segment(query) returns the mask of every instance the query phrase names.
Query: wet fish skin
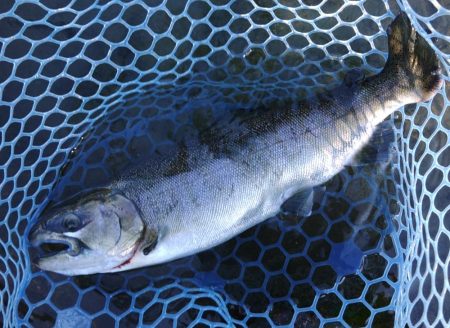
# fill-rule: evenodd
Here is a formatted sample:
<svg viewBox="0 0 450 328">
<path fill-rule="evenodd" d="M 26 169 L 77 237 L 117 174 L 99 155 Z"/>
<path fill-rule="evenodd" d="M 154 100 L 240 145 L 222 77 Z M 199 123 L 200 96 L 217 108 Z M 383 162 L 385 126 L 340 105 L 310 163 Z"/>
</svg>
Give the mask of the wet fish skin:
<svg viewBox="0 0 450 328">
<path fill-rule="evenodd" d="M 204 151 L 198 151 L 201 145 L 193 146 L 188 156 L 196 159 L 200 166 L 191 165 L 190 170 L 161 180 L 147 180 L 141 176 L 152 176 L 151 172 L 132 173 L 120 179 L 112 188 L 121 190 L 141 208 L 149 224 L 156 225 L 161 232 L 157 246 L 148 256 L 133 260 L 130 267 L 161 263 L 212 247 L 277 213 L 281 204 L 299 189 L 306 189 L 324 182 L 340 171 L 346 162 L 365 145 L 378 125 L 395 110 L 406 104 L 430 99 L 442 84 L 436 57 L 423 39 L 414 32 L 406 15 L 400 15 L 390 29 L 389 43 L 391 51 L 386 67 L 380 74 L 363 80 L 358 76 L 347 76 L 345 83 L 325 96 L 299 103 L 296 107 L 269 110 L 262 113 L 232 113 L 239 122 L 237 132 L 227 127 L 214 133 L 224 140 L 216 155 L 206 143 Z"/>
<path fill-rule="evenodd" d="M 286 108 L 259 109 L 251 112 L 241 110 L 231 111 L 220 121 L 204 129 L 197 136 L 181 140 L 178 153 L 171 158 L 146 163 L 122 175 L 108 186 L 112 193 L 119 193 L 132 202 L 139 210 L 147 229 L 157 233 L 157 242 L 147 243 L 145 239 L 140 240 L 139 250 L 122 265 L 98 267 L 93 263 L 90 273 L 121 271 L 166 262 L 210 248 L 227 240 L 254 225 L 276 214 L 283 202 L 299 190 L 307 190 L 326 181 L 341 170 L 347 161 L 355 155 L 368 141 L 379 123 L 402 105 L 430 99 L 442 85 L 437 57 L 427 43 L 414 30 L 405 14 L 400 14 L 389 28 L 389 56 L 385 68 L 377 75 L 365 79 L 359 74 L 353 71 L 346 76 L 344 83 L 334 90 Z M 52 270 L 68 274 L 79 274 L 76 268 L 62 272 L 54 265 Z"/>
</svg>

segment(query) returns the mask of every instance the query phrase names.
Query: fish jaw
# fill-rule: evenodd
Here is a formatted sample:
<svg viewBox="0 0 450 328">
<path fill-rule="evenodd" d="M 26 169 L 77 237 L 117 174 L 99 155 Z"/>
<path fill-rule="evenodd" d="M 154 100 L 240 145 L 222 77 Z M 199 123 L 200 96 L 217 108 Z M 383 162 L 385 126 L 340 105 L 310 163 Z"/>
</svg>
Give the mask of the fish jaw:
<svg viewBox="0 0 450 328">
<path fill-rule="evenodd" d="M 90 248 L 85 245 L 76 238 L 67 235 L 46 230 L 41 225 L 34 229 L 30 235 L 30 241 L 33 247 L 38 248 L 45 244 L 50 244 L 50 248 L 54 245 L 64 245 L 67 249 L 61 249 L 61 247 L 56 251 L 41 253 L 38 258 L 34 261 L 38 268 L 46 271 L 50 271 L 69 276 L 90 274 L 101 272 L 108 272 L 122 263 L 128 262 L 135 253 L 135 249 L 131 252 L 124 252 L 121 254 L 112 254 L 109 257 Z M 140 245 L 137 245 L 133 248 L 137 249 Z"/>
<path fill-rule="evenodd" d="M 36 264 L 39 268 L 46 271 L 50 271 L 69 276 L 84 275 L 102 272 L 110 272 L 111 269 L 115 267 L 117 263 L 114 261 L 109 261 L 98 255 L 93 252 L 83 251 L 77 256 L 71 256 L 69 253 L 65 252 L 54 254 L 50 257 L 40 257 Z M 97 259 L 94 265 L 91 259 Z"/>
</svg>

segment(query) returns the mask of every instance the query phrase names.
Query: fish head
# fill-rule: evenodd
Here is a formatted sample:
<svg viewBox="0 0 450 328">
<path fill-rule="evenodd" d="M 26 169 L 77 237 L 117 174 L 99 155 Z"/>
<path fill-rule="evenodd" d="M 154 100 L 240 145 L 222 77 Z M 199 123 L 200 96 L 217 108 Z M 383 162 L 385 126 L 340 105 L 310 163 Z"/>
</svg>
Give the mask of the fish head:
<svg viewBox="0 0 450 328">
<path fill-rule="evenodd" d="M 140 212 L 134 203 L 123 195 L 109 190 L 97 190 L 45 210 L 38 223 L 32 230 L 30 234 L 30 241 L 33 246 L 38 248 L 40 254 L 36 265 L 44 270 L 51 271 L 67 275 L 75 275 L 108 272 L 128 263 L 142 246 L 143 237 L 149 235 L 146 227 L 141 217 Z"/>
</svg>

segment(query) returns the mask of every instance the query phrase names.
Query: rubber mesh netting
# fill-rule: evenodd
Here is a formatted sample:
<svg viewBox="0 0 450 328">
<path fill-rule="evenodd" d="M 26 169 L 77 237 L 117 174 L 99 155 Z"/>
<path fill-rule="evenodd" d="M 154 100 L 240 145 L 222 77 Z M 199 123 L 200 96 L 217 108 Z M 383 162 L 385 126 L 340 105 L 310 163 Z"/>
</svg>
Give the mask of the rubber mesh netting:
<svg viewBox="0 0 450 328">
<path fill-rule="evenodd" d="M 276 0 L 232 1 L 222 0 L 200 1 L 164 0 L 127 1 L 61 0 L 22 1 L 0 0 L 0 280 L 1 316 L 4 326 L 34 326 L 83 327 L 89 324 L 100 327 L 165 326 L 254 326 L 287 325 L 299 327 L 401 327 L 450 326 L 450 213 L 449 209 L 450 119 L 449 101 L 450 3 L 446 0 L 412 1 Z M 41 271 L 32 265 L 27 240 L 29 226 L 51 197 L 55 201 L 84 188 L 101 185 L 120 170 L 149 156 L 163 156 L 179 135 L 199 126 L 217 111 L 235 107 L 282 106 L 284 98 L 299 99 L 339 83 L 345 71 L 358 66 L 370 75 L 382 69 L 387 53 L 386 28 L 401 8 L 406 11 L 416 29 L 432 44 L 440 59 L 447 82 L 432 101 L 404 107 L 391 117 L 396 136 L 392 162 L 348 168 L 317 190 L 312 216 L 304 219 L 291 212 L 272 218 L 211 250 L 167 264 L 122 273 L 69 277 Z"/>
</svg>

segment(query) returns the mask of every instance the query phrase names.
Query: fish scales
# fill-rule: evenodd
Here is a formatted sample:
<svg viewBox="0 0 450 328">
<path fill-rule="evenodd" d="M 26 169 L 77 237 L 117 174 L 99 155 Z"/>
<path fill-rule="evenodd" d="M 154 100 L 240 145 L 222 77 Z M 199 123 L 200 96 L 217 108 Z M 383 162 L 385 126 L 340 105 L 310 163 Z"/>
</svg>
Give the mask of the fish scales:
<svg viewBox="0 0 450 328">
<path fill-rule="evenodd" d="M 188 156 L 197 158 L 197 163 L 203 163 L 182 173 L 154 180 L 142 180 L 131 173 L 122 177 L 110 187 L 122 190 L 128 198 L 134 200 L 148 224 L 156 225 L 167 236 L 171 236 L 174 242 L 166 243 L 168 250 L 161 250 L 161 261 L 171 260 L 169 253 L 184 256 L 216 245 L 278 212 L 281 204 L 299 189 L 314 186 L 322 183 L 341 170 L 346 160 L 359 150 L 369 139 L 376 126 L 390 113 L 404 102 L 384 75 L 355 86 L 340 86 L 325 103 L 319 99 L 301 103 L 301 107 L 285 110 L 278 119 L 276 128 L 266 129 L 260 134 L 258 130 L 243 143 L 239 139 L 242 134 L 228 134 L 227 152 L 216 154 L 208 150 L 198 152 L 195 146 L 188 150 Z M 246 113 L 244 127 L 240 124 L 241 131 L 257 128 L 260 113 Z M 186 247 L 182 240 L 195 245 L 190 253 L 176 250 Z M 203 235 L 196 235 L 199 228 L 208 232 Z M 382 101 L 374 98 L 373 94 L 383 95 Z"/>
<path fill-rule="evenodd" d="M 226 112 L 214 121 L 201 121 L 202 129 L 179 140 L 176 152 L 166 158 L 154 158 L 123 174 L 108 185 L 106 191 L 95 191 L 94 196 L 82 197 L 73 204 L 57 208 L 44 217 L 45 224 L 38 225 L 31 235 L 31 240 L 37 245 L 50 239 L 68 245 L 70 250 L 39 259 L 39 267 L 67 274 L 121 271 L 165 262 L 202 251 L 219 244 L 277 213 L 284 201 L 300 191 L 306 191 L 325 182 L 338 172 L 369 140 L 377 126 L 396 109 L 406 104 L 430 99 L 442 85 L 437 57 L 423 38 L 416 34 L 405 14 L 401 14 L 393 22 L 388 32 L 389 55 L 385 68 L 377 75 L 364 79 L 362 73 L 352 71 L 347 74 L 342 85 L 319 96 L 283 107 L 261 108 L 251 111 L 239 109 Z M 104 213 L 113 213 L 115 220 L 122 230 L 119 234 L 111 219 Z M 102 233 L 102 238 L 91 238 L 97 233 Z M 307 204 L 311 198 L 304 195 L 303 200 Z"/>
</svg>

